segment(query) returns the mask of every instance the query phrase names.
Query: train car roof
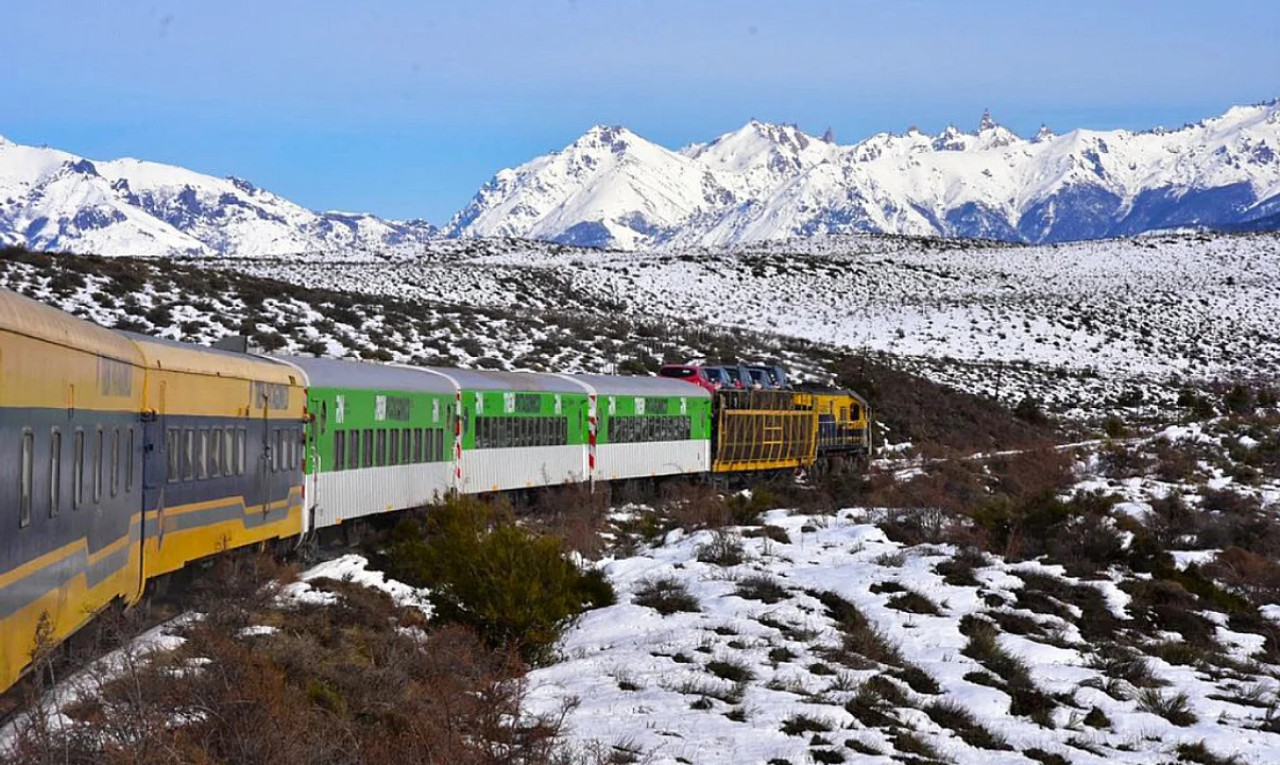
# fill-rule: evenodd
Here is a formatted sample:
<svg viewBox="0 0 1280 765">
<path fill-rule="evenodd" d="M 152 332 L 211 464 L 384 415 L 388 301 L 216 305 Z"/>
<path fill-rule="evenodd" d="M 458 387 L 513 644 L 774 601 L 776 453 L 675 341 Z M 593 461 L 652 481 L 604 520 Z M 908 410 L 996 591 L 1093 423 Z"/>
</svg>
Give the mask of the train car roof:
<svg viewBox="0 0 1280 765">
<path fill-rule="evenodd" d="M 120 333 L 103 327 L 9 290 L 0 289 L 0 329 L 69 348 L 75 349 L 139 365 L 143 364 L 143 358 L 137 347 Z"/>
<path fill-rule="evenodd" d="M 839 388 L 834 386 L 815 383 L 802 383 L 796 386 L 796 391 L 802 393 L 806 393 L 832 395 L 848 395 L 856 400 L 865 407 L 867 403 L 866 399 L 858 393 L 846 388 Z"/>
<path fill-rule="evenodd" d="M 305 373 L 310 386 L 333 388 L 349 388 L 377 390 L 438 393 L 452 394 L 457 390 L 451 381 L 442 375 L 425 369 L 401 365 L 391 365 L 343 359 L 291 356 L 270 357 L 298 367 Z"/>
<path fill-rule="evenodd" d="M 581 385 L 559 375 L 545 373 L 471 370 L 442 367 L 423 367 L 429 370 L 443 375 L 456 383 L 462 390 L 491 390 L 533 392 L 550 392 L 584 394 L 588 391 Z"/>
<path fill-rule="evenodd" d="M 563 376 L 582 382 L 601 394 L 616 395 L 661 396 L 711 399 L 711 393 L 701 386 L 678 379 L 641 376 L 616 376 L 592 374 L 567 374 Z"/>
<path fill-rule="evenodd" d="M 297 370 L 276 360 L 177 341 L 169 339 L 125 332 L 124 336 L 133 341 L 141 351 L 147 367 L 163 370 L 229 378 L 278 383 L 288 385 L 303 385 L 307 381 Z"/>
</svg>

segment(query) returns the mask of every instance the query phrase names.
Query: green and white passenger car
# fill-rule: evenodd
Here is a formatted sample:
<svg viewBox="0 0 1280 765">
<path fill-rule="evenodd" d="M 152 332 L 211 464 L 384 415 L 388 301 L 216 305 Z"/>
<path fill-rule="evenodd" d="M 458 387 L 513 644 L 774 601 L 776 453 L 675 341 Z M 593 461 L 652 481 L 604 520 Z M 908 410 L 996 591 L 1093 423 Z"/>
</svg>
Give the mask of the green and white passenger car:
<svg viewBox="0 0 1280 765">
<path fill-rule="evenodd" d="M 708 472 L 711 465 L 711 396 L 700 387 L 662 378 L 481 371 L 382 364 L 318 358 L 292 357 L 283 360 L 300 371 L 307 381 L 308 430 L 305 467 L 306 531 L 316 530 L 366 516 L 427 505 L 450 493 L 474 494 L 577 483 Z"/>
</svg>

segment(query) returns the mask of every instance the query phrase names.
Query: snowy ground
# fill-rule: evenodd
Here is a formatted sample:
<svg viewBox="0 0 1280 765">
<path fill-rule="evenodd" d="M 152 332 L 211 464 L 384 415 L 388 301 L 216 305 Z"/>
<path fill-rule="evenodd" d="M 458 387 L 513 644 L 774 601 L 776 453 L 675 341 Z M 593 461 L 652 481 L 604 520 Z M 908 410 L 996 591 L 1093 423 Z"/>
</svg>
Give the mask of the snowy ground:
<svg viewBox="0 0 1280 765">
<path fill-rule="evenodd" d="M 1135 389 L 1167 397 L 1177 380 L 1275 375 L 1280 369 L 1280 337 L 1274 320 L 1280 313 L 1280 235 L 1233 236 L 1172 234 L 1044 247 L 994 246 L 988 243 L 873 236 L 800 240 L 723 248 L 642 252 L 598 252 L 537 244 L 483 243 L 468 251 L 456 242 L 438 253 L 377 263 L 237 262 L 222 265 L 291 282 L 455 304 L 611 312 L 652 318 L 673 317 L 800 338 L 857 351 L 885 351 L 915 364 L 932 378 L 1007 399 L 1033 392 L 1066 410 L 1083 397 L 1104 398 Z"/>
<path fill-rule="evenodd" d="M 1030 563 L 1012 565 L 991 558 L 972 586 L 950 586 L 936 568 L 956 552 L 950 547 L 904 547 L 888 540 L 872 522 L 875 512 L 846 509 L 833 518 L 772 513 L 766 521 L 785 530 L 788 540 L 742 538 L 748 560 L 732 567 L 698 561 L 699 549 L 714 542 L 713 533 L 673 534 L 661 545 L 634 557 L 608 561 L 603 565 L 619 592 L 619 605 L 586 614 L 562 642 L 563 662 L 530 674 L 535 711 L 556 709 L 567 697 L 581 702 L 568 721 L 573 740 L 634 752 L 638 761 L 658 763 L 718 763 L 840 761 L 874 751 L 884 754 L 857 762 L 891 762 L 923 742 L 941 761 L 960 763 L 1029 763 L 1028 749 L 1058 754 L 1071 763 L 1168 763 L 1178 744 L 1200 744 L 1223 756 L 1238 755 L 1253 763 L 1275 762 L 1280 755 L 1280 734 L 1255 730 L 1271 713 L 1257 699 L 1275 700 L 1279 684 L 1273 675 L 1215 680 L 1192 668 L 1149 659 L 1154 674 L 1170 684 L 1161 694 L 1186 693 L 1196 722 L 1181 726 L 1141 709 L 1135 688 L 1112 688 L 1102 671 L 1091 666 L 1091 646 L 1069 620 L 1012 606 L 1028 572 L 1061 576 L 1061 569 Z M 1025 663 L 1038 688 L 1060 700 L 1048 726 L 1009 713 L 1010 697 L 1003 691 L 972 680 L 987 670 L 966 655 L 960 616 L 996 612 L 1035 620 L 1045 636 L 1000 634 L 999 645 Z M 860 670 L 834 662 L 827 651 L 841 644 L 841 632 L 815 593 L 831 592 L 854 604 L 900 652 L 903 659 L 936 680 L 938 693 L 919 693 L 897 678 L 888 681 L 902 696 L 896 703 L 880 697 L 883 725 L 868 725 L 869 715 L 854 716 L 846 707 L 881 676 L 902 676 L 899 669 L 872 661 Z M 676 579 L 698 600 L 698 612 L 666 615 L 632 601 L 648 582 L 661 578 Z M 998 743 L 975 747 L 922 711 L 939 702 L 960 704 Z M 925 596 L 939 607 L 939 616 L 896 610 L 897 584 Z M 739 588 L 753 577 L 766 577 L 786 590 L 773 604 L 743 597 Z M 1067 578 L 1070 583 L 1099 588 L 1117 617 L 1124 620 L 1127 597 L 1109 580 L 1083 583 Z M 1258 640 L 1219 627 L 1219 639 L 1247 656 Z M 726 665 L 750 676 L 738 682 L 722 679 Z M 815 722 L 802 732 L 784 731 L 803 717 Z M 1094 709 L 1101 710 L 1108 724 L 1084 722 Z"/>
</svg>

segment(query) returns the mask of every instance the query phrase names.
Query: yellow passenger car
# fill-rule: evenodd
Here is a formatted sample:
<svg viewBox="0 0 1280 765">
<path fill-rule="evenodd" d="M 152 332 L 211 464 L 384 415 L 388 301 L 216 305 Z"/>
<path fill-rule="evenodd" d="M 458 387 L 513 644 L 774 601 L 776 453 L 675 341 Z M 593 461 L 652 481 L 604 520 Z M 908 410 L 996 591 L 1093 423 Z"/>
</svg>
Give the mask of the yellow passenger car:
<svg viewBox="0 0 1280 765">
<path fill-rule="evenodd" d="M 293 366 L 255 357 L 133 335 L 147 371 L 141 408 L 146 448 L 143 479 L 145 518 L 144 572 L 147 580 L 178 570 L 187 563 L 227 550 L 294 536 L 303 532 L 302 457 L 305 381 Z"/>
<path fill-rule="evenodd" d="M 135 344 L 117 334 L 5 290 L 0 290 L 0 690 L 12 684 L 29 664 L 40 632 L 42 645 L 51 645 L 70 635 L 111 602 L 133 603 L 141 596 L 142 433 L 139 415 L 144 387 L 143 358 Z"/>
</svg>

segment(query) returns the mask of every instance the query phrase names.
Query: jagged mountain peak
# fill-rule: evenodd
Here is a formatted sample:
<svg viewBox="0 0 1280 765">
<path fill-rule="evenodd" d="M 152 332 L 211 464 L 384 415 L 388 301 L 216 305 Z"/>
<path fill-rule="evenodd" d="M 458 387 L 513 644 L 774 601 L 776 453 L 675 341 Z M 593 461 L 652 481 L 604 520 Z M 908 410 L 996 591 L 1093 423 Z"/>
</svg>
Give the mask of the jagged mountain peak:
<svg viewBox="0 0 1280 765">
<path fill-rule="evenodd" d="M 1046 124 L 1042 123 L 1036 135 L 1033 140 L 1036 143 L 1042 143 L 1056 137 L 1056 135 L 1052 129 Z"/>
<path fill-rule="evenodd" d="M 339 254 L 356 250 L 397 247 L 420 242 L 437 232 L 424 224 L 384 221 L 372 216 L 344 219 L 313 212 L 240 179 L 212 177 L 179 167 L 131 158 L 97 161 L 52 149 L 6 143 L 0 161 L 0 241 L 36 248 L 111 255 L 160 256 L 279 256 L 312 253 Z"/>
<path fill-rule="evenodd" d="M 975 133 L 950 125 L 934 136 L 912 128 L 902 134 L 880 133 L 848 147 L 810 136 L 792 125 L 753 120 L 706 143 L 689 144 L 677 153 L 657 147 L 644 155 L 628 153 L 626 162 L 601 164 L 575 177 L 550 155 L 497 175 L 448 231 L 475 237 L 495 234 L 630 246 L 709 244 L 865 232 L 982 237 L 1034 242 L 1125 235 L 1155 228 L 1226 225 L 1280 213 L 1280 120 L 1274 103 L 1232 110 L 1203 124 L 1164 134 L 1076 129 L 1060 137 L 1044 126 L 1032 141 L 1020 137 L 985 112 Z M 585 240 L 575 232 L 591 231 Z"/>
<path fill-rule="evenodd" d="M 615 153 L 623 153 L 629 148 L 638 144 L 648 144 L 650 143 L 624 126 L 598 124 L 593 126 L 569 146 L 565 150 L 599 149 L 603 148 Z"/>
</svg>

